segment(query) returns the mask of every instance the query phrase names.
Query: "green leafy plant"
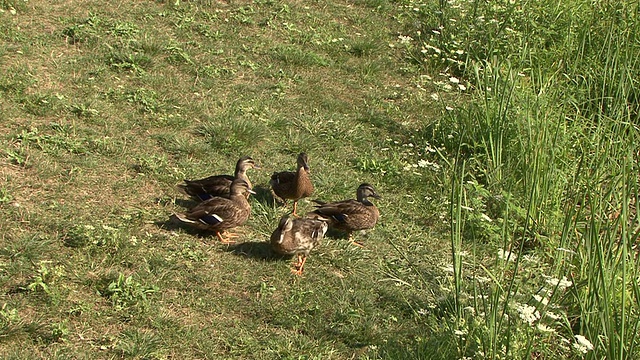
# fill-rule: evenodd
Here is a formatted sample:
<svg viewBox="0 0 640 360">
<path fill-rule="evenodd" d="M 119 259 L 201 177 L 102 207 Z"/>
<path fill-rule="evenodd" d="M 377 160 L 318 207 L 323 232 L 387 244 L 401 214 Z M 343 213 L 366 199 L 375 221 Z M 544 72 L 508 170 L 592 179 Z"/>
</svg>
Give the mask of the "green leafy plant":
<svg viewBox="0 0 640 360">
<path fill-rule="evenodd" d="M 53 295 L 55 290 L 51 288 L 59 278 L 65 274 L 65 267 L 62 265 L 57 265 L 53 267 L 47 267 L 48 261 L 40 261 L 36 270 L 36 274 L 32 278 L 26 288 L 28 290 L 34 292 L 43 292 L 48 295 Z"/>
<path fill-rule="evenodd" d="M 114 307 L 118 310 L 122 310 L 131 307 L 145 308 L 148 304 L 148 295 L 155 293 L 159 290 L 156 286 L 146 286 L 134 280 L 132 276 L 126 276 L 122 273 L 118 275 L 117 279 L 109 283 L 103 294 L 110 299 Z"/>
</svg>

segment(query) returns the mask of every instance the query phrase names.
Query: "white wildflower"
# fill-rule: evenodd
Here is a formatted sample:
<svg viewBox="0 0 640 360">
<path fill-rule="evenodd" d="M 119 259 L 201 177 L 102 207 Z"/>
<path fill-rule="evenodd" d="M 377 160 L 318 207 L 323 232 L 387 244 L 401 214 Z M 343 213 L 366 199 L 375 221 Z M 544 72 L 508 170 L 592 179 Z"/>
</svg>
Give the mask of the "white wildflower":
<svg viewBox="0 0 640 360">
<path fill-rule="evenodd" d="M 564 276 L 563 275 L 562 279 L 553 278 L 549 278 L 545 281 L 549 284 L 555 287 L 556 286 L 560 289 L 564 289 L 572 286 L 574 284 Z"/>
<path fill-rule="evenodd" d="M 428 160 L 420 159 L 418 162 L 417 166 L 423 168 L 430 168 L 435 171 L 441 170 L 440 169 L 440 165 L 437 164 Z"/>
<path fill-rule="evenodd" d="M 550 311 L 548 311 L 544 314 L 551 319 L 555 320 L 559 320 L 560 318 L 560 316 Z"/>
<path fill-rule="evenodd" d="M 455 109 L 449 106 L 447 106 L 444 108 L 448 111 L 452 111 Z"/>
<path fill-rule="evenodd" d="M 474 307 L 470 306 L 466 306 L 468 307 L 463 308 L 463 311 L 467 312 L 471 315 L 475 315 L 476 312 Z"/>
<path fill-rule="evenodd" d="M 439 95 L 437 93 L 433 93 L 429 96 L 435 101 L 438 101 L 439 99 Z"/>
<path fill-rule="evenodd" d="M 399 35 L 398 37 L 400 44 L 401 44 L 405 45 L 411 43 L 409 42 L 413 41 L 413 38 L 409 36 Z"/>
<path fill-rule="evenodd" d="M 544 305 L 548 305 L 549 301 L 549 299 L 536 294 L 537 295 L 533 295 L 533 298 L 540 303 Z"/>
<path fill-rule="evenodd" d="M 584 336 L 580 335 L 575 335 L 575 339 L 576 341 L 573 345 L 577 350 L 583 353 L 587 353 L 589 351 L 593 350 L 594 348 L 593 344 L 587 339 Z"/>
<path fill-rule="evenodd" d="M 441 267 L 442 270 L 449 273 L 454 273 L 454 268 L 452 264 L 451 264 Z"/>
<path fill-rule="evenodd" d="M 458 78 L 454 77 L 450 77 L 449 80 L 452 83 L 456 84 L 460 83 L 460 80 Z"/>
<path fill-rule="evenodd" d="M 466 86 L 462 84 L 458 84 L 458 88 L 462 91 L 466 91 L 467 89 L 467 87 Z"/>
<path fill-rule="evenodd" d="M 555 329 L 549 327 L 543 324 L 539 323 L 538 325 L 537 323 L 537 329 L 540 331 L 544 333 L 551 333 L 555 332 Z"/>
<path fill-rule="evenodd" d="M 525 304 L 520 304 L 516 306 L 516 310 L 517 310 L 521 319 L 531 325 L 540 318 L 540 314 L 535 307 Z"/>
<path fill-rule="evenodd" d="M 516 255 L 509 251 L 501 248 L 499 248 L 498 251 L 498 257 L 503 260 L 507 260 L 512 262 L 516 260 Z"/>
<path fill-rule="evenodd" d="M 488 222 L 492 222 L 493 220 L 487 215 L 483 213 L 482 215 L 481 213 L 481 218 L 486 221 Z"/>
<path fill-rule="evenodd" d="M 438 48 L 431 45 L 424 45 L 425 50 L 429 49 L 433 50 L 436 54 L 441 54 L 442 52 L 442 50 Z"/>
</svg>

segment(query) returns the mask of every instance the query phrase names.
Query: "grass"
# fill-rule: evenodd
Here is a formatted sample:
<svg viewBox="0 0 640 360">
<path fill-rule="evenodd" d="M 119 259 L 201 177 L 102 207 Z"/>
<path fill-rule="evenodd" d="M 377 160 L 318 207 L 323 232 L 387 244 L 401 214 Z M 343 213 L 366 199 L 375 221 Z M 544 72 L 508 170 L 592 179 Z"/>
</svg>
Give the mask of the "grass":
<svg viewBox="0 0 640 360">
<path fill-rule="evenodd" d="M 638 134 L 637 3 L 597 3 L 583 1 L 526 3 L 462 1 L 341 1 L 319 2 L 253 1 L 231 2 L 201 1 L 122 4 L 107 8 L 94 1 L 74 2 L 0 1 L 0 134 L 0 293 L 0 352 L 3 358 L 180 358 L 307 359 L 638 358 L 639 297 L 637 248 Z M 271 172 L 292 169 L 298 152 L 308 152 L 317 199 L 350 199 L 361 182 L 371 182 L 383 198 L 376 202 L 383 216 L 374 230 L 357 236 L 367 247 L 354 248 L 333 232 L 311 255 L 301 278 L 289 274 L 290 260 L 273 256 L 265 242 L 286 210 L 273 202 L 267 187 Z M 259 195 L 251 198 L 252 214 L 236 245 L 221 245 L 213 237 L 172 224 L 168 217 L 192 205 L 173 188 L 181 180 L 231 172 L 238 157 L 250 154 L 262 167 L 249 173 Z M 301 213 L 312 208 L 308 201 L 301 201 Z"/>
</svg>

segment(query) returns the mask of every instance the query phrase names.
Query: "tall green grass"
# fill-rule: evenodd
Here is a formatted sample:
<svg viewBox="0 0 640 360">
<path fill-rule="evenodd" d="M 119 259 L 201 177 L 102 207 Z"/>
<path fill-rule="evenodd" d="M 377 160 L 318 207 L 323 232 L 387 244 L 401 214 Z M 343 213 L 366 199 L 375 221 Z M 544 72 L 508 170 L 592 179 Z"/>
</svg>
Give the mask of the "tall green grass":
<svg viewBox="0 0 640 360">
<path fill-rule="evenodd" d="M 450 198 L 451 292 L 453 307 L 442 315 L 449 325 L 451 355 L 461 358 L 581 358 L 623 359 L 640 357 L 638 335 L 640 309 L 637 204 L 638 190 L 638 105 L 640 69 L 638 62 L 638 4 L 634 2 L 486 2 L 485 1 L 413 2 L 408 31 L 416 31 L 417 43 L 405 49 L 409 60 L 440 72 L 441 80 L 433 80 L 441 89 L 437 97 L 445 108 L 439 124 L 428 128 L 427 139 L 441 142 L 442 156 L 448 158 Z M 463 96 L 469 101 L 454 109 L 446 104 Z M 457 90 L 455 84 L 468 84 Z"/>
</svg>

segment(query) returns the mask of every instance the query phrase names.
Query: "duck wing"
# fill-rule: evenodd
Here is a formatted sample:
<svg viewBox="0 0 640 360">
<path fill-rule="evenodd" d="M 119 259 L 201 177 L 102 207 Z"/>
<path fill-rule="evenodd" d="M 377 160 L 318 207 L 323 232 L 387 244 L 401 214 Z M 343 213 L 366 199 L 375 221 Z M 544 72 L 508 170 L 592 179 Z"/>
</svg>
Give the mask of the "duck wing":
<svg viewBox="0 0 640 360">
<path fill-rule="evenodd" d="M 216 196 L 229 196 L 231 184 L 235 177 L 228 175 L 215 175 L 209 177 L 197 180 L 184 180 L 184 183 L 178 186 L 184 193 L 203 201 L 207 200 Z"/>
</svg>

